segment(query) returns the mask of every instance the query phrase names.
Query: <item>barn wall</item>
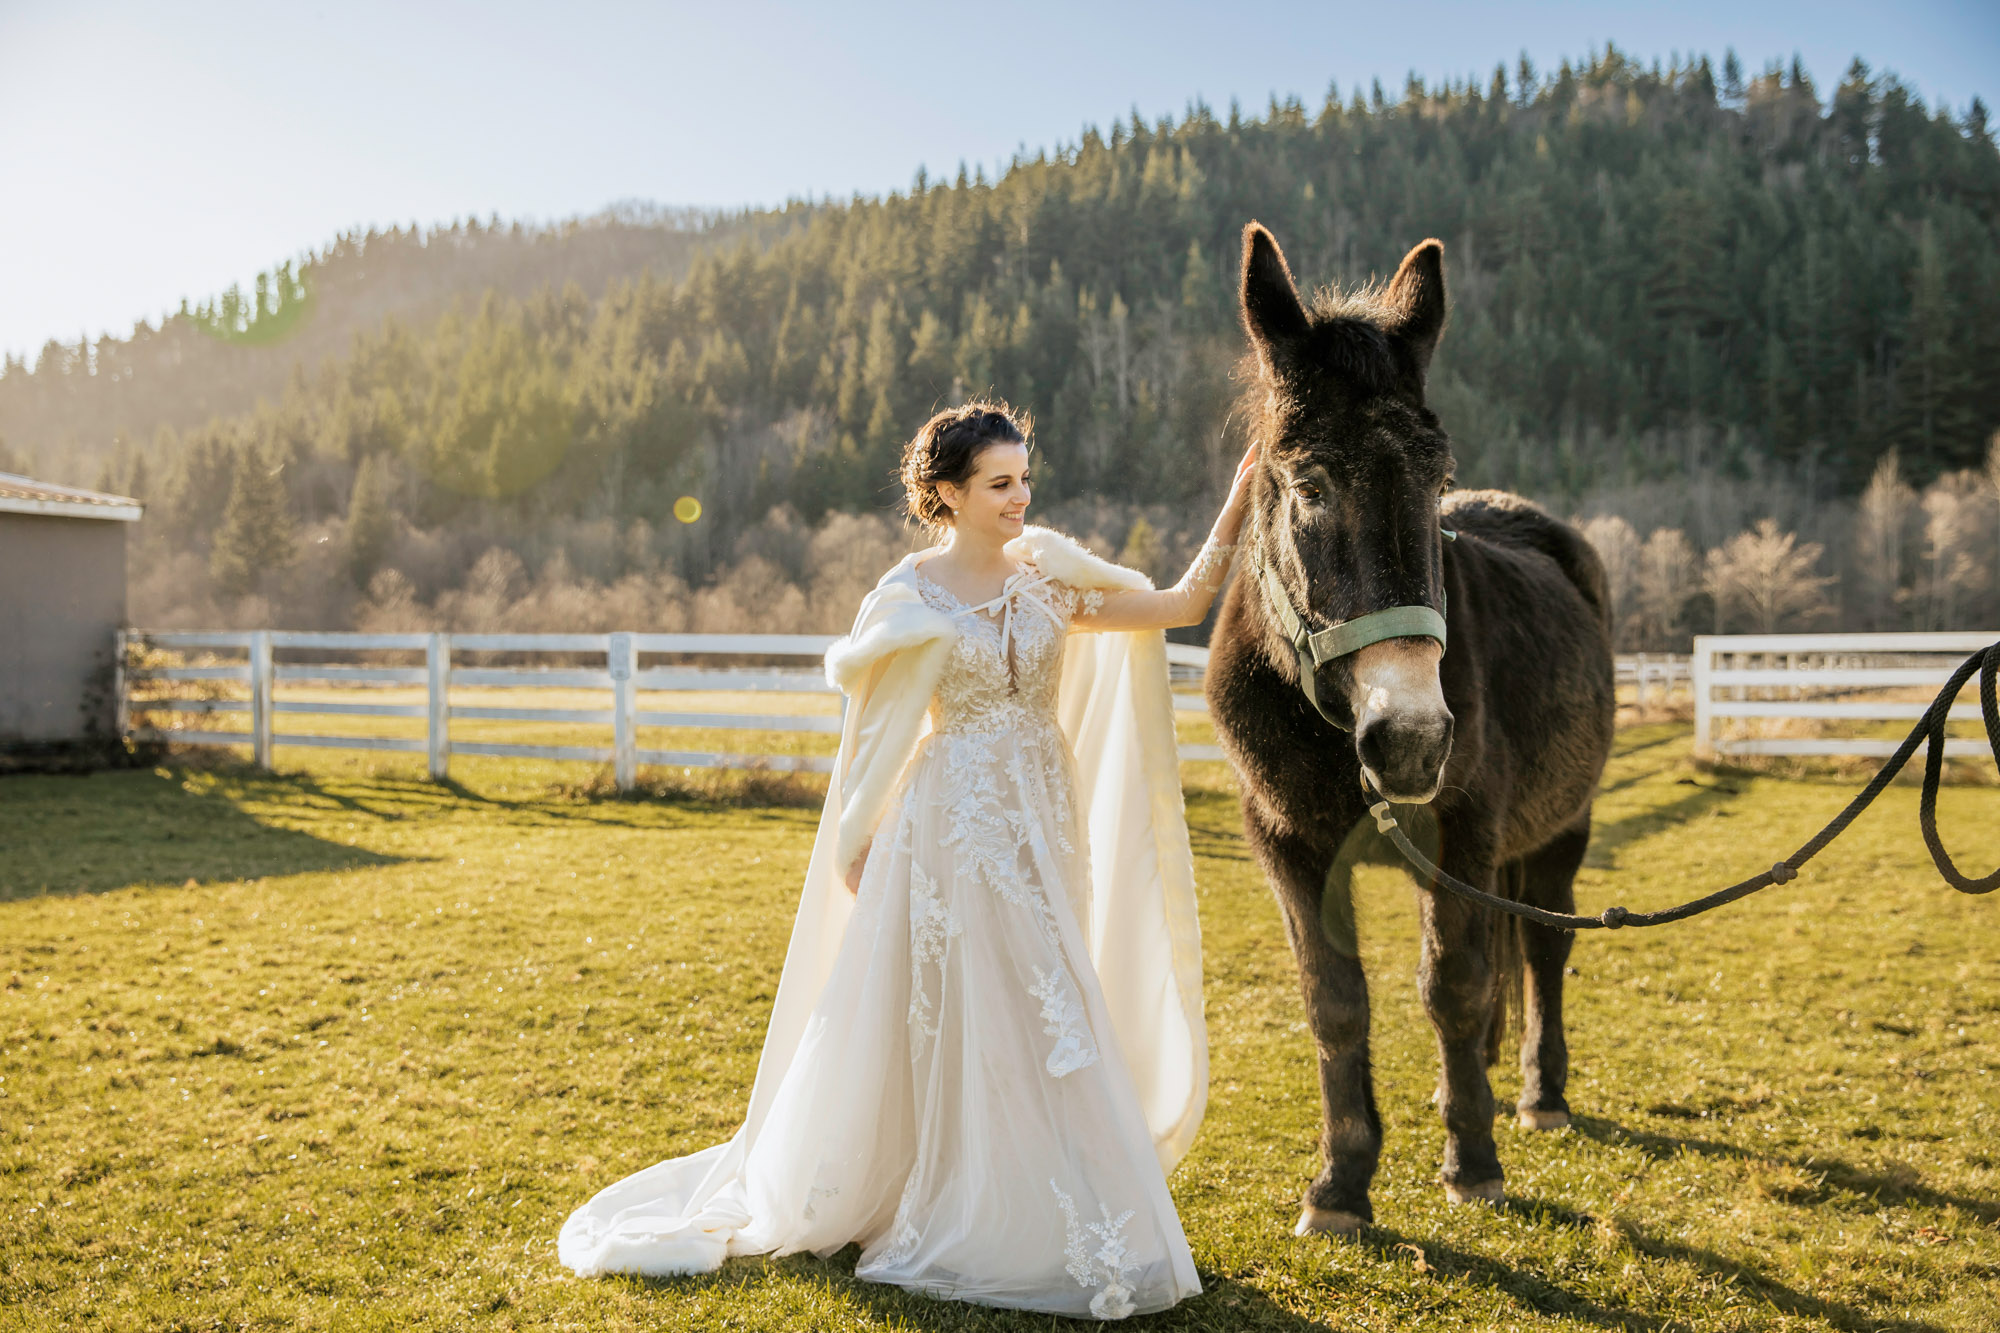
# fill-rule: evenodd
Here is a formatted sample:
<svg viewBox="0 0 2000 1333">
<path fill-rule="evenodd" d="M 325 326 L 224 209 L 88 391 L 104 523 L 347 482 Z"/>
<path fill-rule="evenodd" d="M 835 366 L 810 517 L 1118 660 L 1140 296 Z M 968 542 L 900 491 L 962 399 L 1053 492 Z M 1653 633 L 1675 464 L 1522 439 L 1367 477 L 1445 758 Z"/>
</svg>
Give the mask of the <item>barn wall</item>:
<svg viewBox="0 0 2000 1333">
<path fill-rule="evenodd" d="M 115 631 L 124 624 L 126 612 L 125 522 L 0 512 L 0 749 L 109 737 L 115 725 L 115 704 L 111 687 Z"/>
</svg>

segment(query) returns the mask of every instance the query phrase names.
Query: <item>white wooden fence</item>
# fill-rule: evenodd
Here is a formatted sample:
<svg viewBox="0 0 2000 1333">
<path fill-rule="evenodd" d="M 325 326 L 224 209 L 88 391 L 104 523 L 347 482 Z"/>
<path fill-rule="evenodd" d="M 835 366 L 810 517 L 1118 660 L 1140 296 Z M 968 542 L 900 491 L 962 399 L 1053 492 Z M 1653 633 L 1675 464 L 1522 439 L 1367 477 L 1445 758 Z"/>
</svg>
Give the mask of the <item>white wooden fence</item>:
<svg viewBox="0 0 2000 1333">
<path fill-rule="evenodd" d="M 1842 755 L 1882 757 L 1893 753 L 1901 738 L 1798 736 L 1723 737 L 1717 723 L 1723 719 L 1815 719 L 1825 721 L 1916 721 L 1964 657 L 2000 639 L 2000 633 L 1990 632 L 1696 636 L 1692 661 L 1696 754 L 1705 757 L 1720 755 Z M 1980 756 L 1989 753 L 1984 740 L 1957 738 L 1946 740 L 1947 756 Z M 1949 715 L 1954 721 L 1979 718 L 1977 702 L 1955 703 Z M 1976 701 L 1976 678 L 1966 686 L 1967 695 Z"/>
<path fill-rule="evenodd" d="M 828 772 L 832 757 L 641 748 L 637 739 L 642 726 L 838 734 L 842 718 L 826 714 L 663 711 L 639 707 L 641 691 L 750 691 L 798 695 L 838 695 L 826 682 L 820 661 L 835 635 L 354 633 L 291 631 L 159 632 L 122 630 L 117 644 L 119 729 L 133 740 L 218 745 L 249 745 L 259 766 L 270 767 L 276 745 L 422 752 L 434 779 L 447 777 L 453 755 L 515 757 L 611 763 L 618 789 L 633 788 L 639 764 Z M 453 720 L 563 723 L 609 726 L 610 746 L 521 744 L 453 739 Z M 610 708 L 550 708 L 455 705 L 449 701 L 453 686 L 608 690 Z M 423 737 L 346 736 L 279 731 L 278 717 L 315 714 L 423 719 Z M 424 704 L 276 698 L 279 685 L 424 687 Z M 248 699 L 133 698 L 133 686 L 149 682 L 225 681 L 247 686 Z M 134 711 L 198 714 L 248 713 L 249 729 L 243 732 L 187 727 L 132 727 Z M 241 662 L 129 669 L 130 649 L 140 647 L 244 656 Z M 602 657 L 602 666 L 466 666 L 453 659 L 466 653 Z M 275 660 L 280 650 L 295 657 L 302 652 L 423 654 L 423 666 Z M 797 666 L 639 665 L 645 655 L 804 658 Z M 1169 644 L 1168 656 L 1177 692 L 1198 688 L 1207 650 Z M 1223 756 L 1214 745 L 1182 745 L 1182 759 L 1215 760 Z M 1200 695 L 1176 692 L 1177 710 L 1206 711 Z"/>
<path fill-rule="evenodd" d="M 1649 705 L 1649 692 L 1656 696 L 1656 702 L 1662 706 L 1668 703 L 1677 687 L 1688 687 L 1691 681 L 1691 658 L 1687 655 L 1663 653 L 1620 654 L 1616 660 L 1615 683 L 1634 685 L 1637 706 L 1642 713 Z"/>
<path fill-rule="evenodd" d="M 270 767 L 276 745 L 423 752 L 432 777 L 447 777 L 452 755 L 518 757 L 610 763 L 620 790 L 634 786 L 640 764 L 829 772 L 830 756 L 643 748 L 637 742 L 641 727 L 838 734 L 841 718 L 830 714 L 669 711 L 640 707 L 640 692 L 767 692 L 776 695 L 838 695 L 825 681 L 819 661 L 835 636 L 788 634 L 368 634 L 297 631 L 159 632 L 132 630 L 119 634 L 119 726 L 132 740 L 249 746 L 257 763 Z M 1916 719 L 1925 703 L 1865 696 L 1886 688 L 1941 685 L 1962 655 L 1993 641 L 1993 634 L 1702 636 L 1692 657 L 1638 654 L 1618 658 L 1618 681 L 1635 686 L 1642 709 L 1651 689 L 1662 703 L 1685 680 L 1694 694 L 1698 754 L 1888 754 L 1895 742 L 1871 738 L 1717 738 L 1718 718 Z M 454 720 L 583 724 L 609 727 L 611 745 L 546 745 L 454 739 Z M 473 706 L 450 702 L 453 686 L 604 690 L 609 708 Z M 421 737 L 327 735 L 280 731 L 278 719 L 302 714 L 422 719 Z M 276 697 L 280 686 L 423 686 L 424 703 L 401 703 Z M 1204 648 L 1169 644 L 1177 711 L 1206 713 L 1199 689 L 1209 656 Z M 247 699 L 132 698 L 133 687 L 148 682 L 227 681 L 247 687 Z M 196 715 L 248 713 L 248 731 L 129 725 L 132 709 Z M 179 652 L 242 656 L 240 662 L 125 670 L 129 648 L 141 645 Z M 454 660 L 462 654 L 592 658 L 590 665 L 467 665 Z M 421 654 L 422 666 L 299 660 L 312 650 L 351 658 L 356 653 Z M 780 666 L 640 665 L 648 657 L 794 659 Z M 1221 760 L 1217 745 L 1181 745 L 1183 760 Z M 1953 739 L 1947 746 L 1952 755 L 1985 753 L 1980 742 Z M 1954 707 L 1953 719 L 1977 717 L 1976 703 Z"/>
</svg>

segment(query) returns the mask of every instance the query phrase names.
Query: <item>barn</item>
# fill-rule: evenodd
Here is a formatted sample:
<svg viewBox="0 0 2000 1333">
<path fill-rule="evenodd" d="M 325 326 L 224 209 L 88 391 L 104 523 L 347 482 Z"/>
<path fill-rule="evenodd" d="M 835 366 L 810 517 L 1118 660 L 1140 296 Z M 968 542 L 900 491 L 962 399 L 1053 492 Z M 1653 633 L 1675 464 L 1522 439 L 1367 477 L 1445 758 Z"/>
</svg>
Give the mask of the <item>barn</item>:
<svg viewBox="0 0 2000 1333">
<path fill-rule="evenodd" d="M 128 526 L 142 517 L 142 505 L 130 498 L 42 482 L 0 472 L 0 769 L 101 763 L 117 753 L 114 647 L 126 615 L 126 547 Z"/>
</svg>

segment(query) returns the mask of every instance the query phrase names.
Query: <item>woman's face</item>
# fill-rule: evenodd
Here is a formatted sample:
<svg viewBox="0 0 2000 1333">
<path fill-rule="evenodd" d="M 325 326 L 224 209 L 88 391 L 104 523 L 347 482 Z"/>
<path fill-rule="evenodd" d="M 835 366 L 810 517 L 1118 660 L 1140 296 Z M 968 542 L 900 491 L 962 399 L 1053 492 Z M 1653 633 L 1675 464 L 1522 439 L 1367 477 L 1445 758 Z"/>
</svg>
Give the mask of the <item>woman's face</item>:
<svg viewBox="0 0 2000 1333">
<path fill-rule="evenodd" d="M 938 491 L 954 512 L 953 529 L 961 537 L 987 537 L 1001 543 L 1022 533 L 1025 510 L 1031 498 L 1028 448 L 1020 442 L 988 445 L 975 458 L 973 475 L 965 484 L 939 483 Z"/>
</svg>

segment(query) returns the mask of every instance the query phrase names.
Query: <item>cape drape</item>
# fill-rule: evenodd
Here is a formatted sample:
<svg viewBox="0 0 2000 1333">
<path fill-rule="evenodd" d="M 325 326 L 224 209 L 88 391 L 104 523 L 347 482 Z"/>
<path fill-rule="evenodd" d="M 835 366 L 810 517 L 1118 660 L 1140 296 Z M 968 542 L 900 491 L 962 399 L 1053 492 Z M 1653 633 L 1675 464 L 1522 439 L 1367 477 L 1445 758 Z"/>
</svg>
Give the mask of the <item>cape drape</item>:
<svg viewBox="0 0 2000 1333">
<path fill-rule="evenodd" d="M 863 600 L 852 629 L 826 652 L 827 679 L 846 694 L 842 733 L 745 1119 L 733 1138 L 699 1153 L 659 1163 L 607 1188 L 570 1216 L 559 1239 L 559 1258 L 578 1272 L 690 1272 L 714 1268 L 729 1254 L 762 1250 L 742 1190 L 742 1170 L 826 982 L 854 904 L 843 875 L 880 823 L 919 742 L 930 729 L 929 703 L 958 631 L 955 619 L 923 603 L 914 568 L 936 548 L 904 557 Z M 1057 697 L 1058 720 L 1075 756 L 1079 806 L 1087 832 L 1092 885 L 1090 920 L 1080 924 L 1163 1171 L 1171 1172 L 1191 1145 L 1205 1110 L 1208 1075 L 1198 920 L 1163 631 L 1073 632 L 1066 641 Z M 1005 550 L 1073 588 L 1150 588 L 1145 574 L 1107 561 L 1052 529 L 1028 526 Z M 643 1234 L 625 1224 L 644 1216 Z"/>
</svg>

